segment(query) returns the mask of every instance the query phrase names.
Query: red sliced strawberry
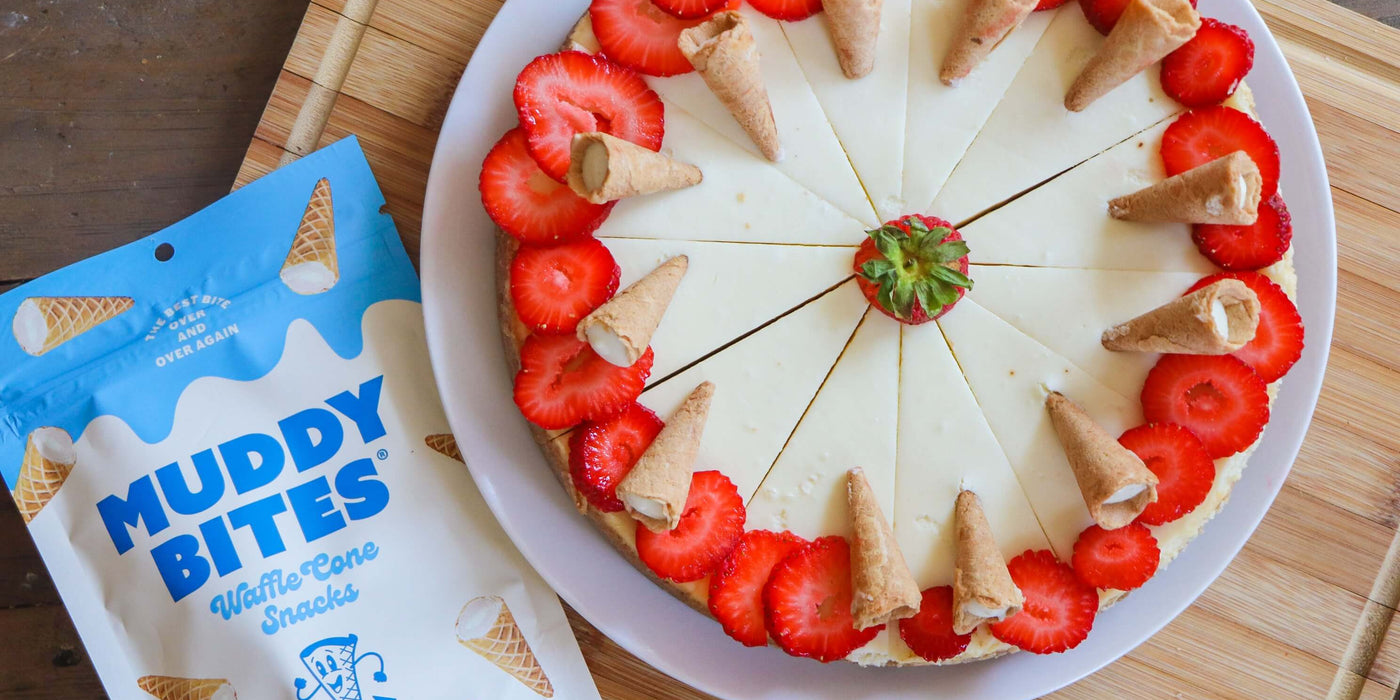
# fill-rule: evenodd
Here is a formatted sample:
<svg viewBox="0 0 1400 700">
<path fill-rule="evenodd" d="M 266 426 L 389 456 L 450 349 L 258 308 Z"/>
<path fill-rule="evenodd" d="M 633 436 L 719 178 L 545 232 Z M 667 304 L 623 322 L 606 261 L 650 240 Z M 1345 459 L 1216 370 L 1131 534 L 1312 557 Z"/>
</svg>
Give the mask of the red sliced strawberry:
<svg viewBox="0 0 1400 700">
<path fill-rule="evenodd" d="M 1170 423 L 1152 423 L 1127 430 L 1119 439 L 1120 444 L 1135 453 L 1158 478 L 1157 500 L 1147 505 L 1136 521 L 1150 525 L 1161 525 L 1174 521 L 1198 507 L 1208 495 L 1213 485 L 1216 472 L 1214 464 L 1199 438 L 1184 427 Z"/>
<path fill-rule="evenodd" d="M 1292 233 L 1291 218 L 1281 197 L 1277 194 L 1260 203 L 1257 221 L 1252 225 L 1197 224 L 1193 226 L 1193 239 L 1201 253 L 1217 265 L 1228 270 L 1255 270 L 1278 262 L 1290 247 Z"/>
<path fill-rule="evenodd" d="M 769 17 L 780 20 L 797 21 L 804 19 L 822 11 L 822 0 L 749 0 L 749 4 L 756 10 Z"/>
<path fill-rule="evenodd" d="M 599 357 L 587 344 L 571 335 L 530 335 L 520 350 L 521 368 L 514 381 L 514 400 L 527 420 L 544 429 L 565 429 L 585 420 L 596 420 L 616 414 L 639 396 L 651 369 L 653 357 L 650 347 L 631 367 L 618 367 Z"/>
<path fill-rule="evenodd" d="M 968 249 L 959 232 L 943 219 L 921 215 L 912 215 L 889 221 L 880 228 L 867 232 L 868 238 L 861 243 L 854 258 L 854 268 L 858 285 L 870 304 L 892 318 L 911 325 L 921 324 L 937 318 L 950 310 L 973 285 L 968 276 Z"/>
<path fill-rule="evenodd" d="M 1069 0 L 1041 0 L 1034 9 L 1034 11 L 1043 11 L 1055 9 L 1065 4 Z"/>
<path fill-rule="evenodd" d="M 1005 620 L 992 624 L 990 630 L 997 639 L 1032 653 L 1045 654 L 1062 652 L 1075 647 L 1087 637 L 1096 616 L 1099 601 L 1097 591 L 1079 580 L 1069 566 L 1058 561 L 1049 550 L 1026 551 L 1008 562 L 1011 577 L 1025 597 L 1024 609 Z"/>
<path fill-rule="evenodd" d="M 522 126 L 527 133 L 529 151 L 544 172 L 559 181 L 563 181 L 569 165 L 572 138 L 576 133 L 601 131 L 657 151 L 661 146 L 664 129 L 664 108 L 659 98 L 636 73 L 602 57 L 574 51 L 536 57 L 521 71 L 514 89 L 514 100 Z"/>
<path fill-rule="evenodd" d="M 1167 94 L 1187 107 L 1202 107 L 1220 103 L 1232 95 L 1252 67 L 1254 55 L 1253 42 L 1242 28 L 1210 18 L 1203 18 L 1200 28 L 1192 39 L 1165 57 L 1161 65 L 1161 84 Z"/>
<path fill-rule="evenodd" d="M 709 589 L 708 608 L 729 635 L 746 646 L 765 646 L 768 640 L 762 594 L 773 568 L 782 560 L 806 544 L 806 540 L 787 532 L 775 532 L 764 530 L 752 530 L 744 533 L 738 544 L 711 577 Z"/>
<path fill-rule="evenodd" d="M 657 576 L 678 582 L 699 580 L 717 569 L 738 543 L 742 535 L 746 516 L 743 500 L 732 482 L 719 471 L 694 472 L 685 506 L 677 526 L 671 530 L 657 533 L 638 522 L 636 530 L 636 546 L 639 557 Z"/>
<path fill-rule="evenodd" d="M 951 585 L 924 589 L 920 607 L 917 615 L 899 620 L 898 624 L 900 637 L 915 654 L 928 661 L 940 661 L 956 657 L 966 649 L 971 639 L 972 634 L 958 635 L 953 630 L 953 612 L 954 594 Z"/>
<path fill-rule="evenodd" d="M 653 0 L 654 4 L 669 14 L 682 19 L 692 19 L 705 18 L 729 4 L 729 0 Z"/>
<path fill-rule="evenodd" d="M 526 133 L 518 127 L 507 132 L 489 152 L 483 163 L 479 186 L 486 212 L 501 229 L 523 243 L 543 245 L 583 239 L 596 230 L 607 217 L 614 203 L 599 205 L 590 203 L 544 173 L 528 153 Z"/>
<path fill-rule="evenodd" d="M 1247 364 L 1231 356 L 1164 355 L 1148 374 L 1141 395 L 1144 416 L 1148 422 L 1178 423 L 1199 437 L 1211 458 L 1226 457 L 1245 449 L 1255 441 L 1267 422 L 1270 414 L 1265 384 Z"/>
<path fill-rule="evenodd" d="M 579 320 L 609 299 L 619 286 L 620 270 L 607 248 L 595 238 L 549 247 L 524 246 L 515 254 L 510 271 L 510 292 L 515 309 L 521 321 L 534 330 L 543 333 L 573 333 Z"/>
<path fill-rule="evenodd" d="M 780 562 L 773 570 L 764 588 L 763 597 L 768 631 L 783 650 L 792 655 L 813 658 L 825 663 L 841 659 L 873 639 L 884 626 L 880 624 L 861 631 L 855 628 L 851 608 L 853 596 L 849 545 L 843 536 L 826 536 L 814 540 Z"/>
<path fill-rule="evenodd" d="M 1260 124 L 1244 112 L 1221 105 L 1189 110 L 1172 123 L 1164 133 L 1160 151 L 1168 176 L 1175 175 L 1240 150 L 1245 151 L 1259 168 L 1262 178 L 1262 198 L 1269 199 L 1277 190 L 1279 171 L 1279 153 L 1277 145 Z"/>
<path fill-rule="evenodd" d="M 635 401 L 614 417 L 581 423 L 569 436 L 569 466 L 574 487 L 589 503 L 602 512 L 620 512 L 624 507 L 614 491 L 665 424 L 654 412 Z"/>
<path fill-rule="evenodd" d="M 681 19 L 669 13 L 650 0 L 592 0 L 589 11 L 594 33 L 605 55 L 618 63 L 645 74 L 655 76 L 671 76 L 691 72 L 693 67 L 680 51 L 678 43 L 681 32 L 702 23 L 705 18 Z M 728 0 L 719 4 L 716 10 L 737 10 L 740 0 Z"/>
<path fill-rule="evenodd" d="M 1128 4 L 1128 0 L 1080 0 L 1080 6 L 1083 13 L 1092 26 L 1102 34 L 1107 35 L 1116 24 L 1123 11 Z M 1191 0 L 1190 5 L 1195 8 L 1198 0 Z"/>
<path fill-rule="evenodd" d="M 1160 550 L 1155 538 L 1145 525 L 1136 522 L 1113 530 L 1107 530 L 1097 525 L 1092 525 L 1081 533 L 1074 547 L 1072 561 L 1074 573 L 1085 583 L 1096 588 L 1130 590 L 1140 587 L 1156 573 L 1160 558 Z"/>
<path fill-rule="evenodd" d="M 1260 318 L 1254 339 L 1232 355 L 1252 367 L 1264 382 L 1270 383 L 1284 376 L 1299 359 L 1304 347 L 1304 329 L 1297 308 L 1282 289 L 1265 275 L 1255 272 L 1227 272 L 1209 276 L 1197 282 L 1188 293 L 1223 278 L 1234 278 L 1243 282 L 1254 291 L 1260 302 Z"/>
</svg>

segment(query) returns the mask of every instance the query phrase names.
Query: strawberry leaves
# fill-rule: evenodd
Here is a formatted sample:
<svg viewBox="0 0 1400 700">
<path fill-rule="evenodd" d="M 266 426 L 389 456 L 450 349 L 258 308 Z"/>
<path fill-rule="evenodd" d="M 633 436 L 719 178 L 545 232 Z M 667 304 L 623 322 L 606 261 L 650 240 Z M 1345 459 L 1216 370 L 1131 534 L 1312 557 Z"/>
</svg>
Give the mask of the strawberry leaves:
<svg viewBox="0 0 1400 700">
<path fill-rule="evenodd" d="M 969 251 L 967 244 L 951 228 L 939 225 L 929 226 L 919 217 L 909 216 L 867 232 L 878 255 L 870 257 L 858 269 L 858 275 L 876 289 L 874 301 L 892 316 L 903 321 L 915 321 L 920 315 L 924 320 L 934 318 L 960 298 L 962 290 L 971 290 L 973 283 L 960 269 Z"/>
</svg>

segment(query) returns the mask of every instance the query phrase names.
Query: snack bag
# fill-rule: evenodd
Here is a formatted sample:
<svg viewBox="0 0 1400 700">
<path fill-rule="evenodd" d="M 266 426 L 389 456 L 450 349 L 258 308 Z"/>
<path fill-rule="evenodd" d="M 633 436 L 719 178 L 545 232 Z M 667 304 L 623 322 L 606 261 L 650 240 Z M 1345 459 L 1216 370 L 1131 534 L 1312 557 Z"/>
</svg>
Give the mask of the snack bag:
<svg viewBox="0 0 1400 700">
<path fill-rule="evenodd" d="M 111 697 L 167 700 L 599 697 L 556 597 L 514 550 L 475 489 L 441 411 L 426 351 L 417 280 L 357 141 L 352 137 L 271 174 L 160 233 L 51 274 L 0 296 L 0 318 L 12 319 L 11 333 L 0 335 L 0 472 L 41 552 Z"/>
</svg>

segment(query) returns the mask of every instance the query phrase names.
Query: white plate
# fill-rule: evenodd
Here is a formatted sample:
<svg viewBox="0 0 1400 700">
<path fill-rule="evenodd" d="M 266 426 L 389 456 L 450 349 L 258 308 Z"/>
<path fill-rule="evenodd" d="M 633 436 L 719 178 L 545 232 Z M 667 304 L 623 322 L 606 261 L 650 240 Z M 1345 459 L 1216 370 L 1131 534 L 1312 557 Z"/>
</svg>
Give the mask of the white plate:
<svg viewBox="0 0 1400 700">
<path fill-rule="evenodd" d="M 808 697 L 1033 698 L 1070 684 L 1117 659 L 1174 619 L 1224 570 L 1257 526 L 1286 478 L 1311 418 L 1325 368 L 1335 301 L 1335 232 L 1329 186 L 1318 141 L 1306 105 L 1278 47 L 1252 5 L 1242 0 L 1201 0 L 1202 13 L 1245 27 L 1256 43 L 1256 63 L 1249 78 L 1262 120 L 1280 146 L 1283 166 L 1282 187 L 1292 215 L 1301 313 L 1307 329 L 1307 349 L 1284 383 L 1262 443 L 1227 506 L 1169 569 L 1099 618 L 1088 640 L 1069 653 L 1040 657 L 1023 653 L 993 661 L 948 668 L 864 669 L 848 663 L 821 664 L 787 656 L 778 650 L 745 648 L 726 637 L 719 626 L 680 603 L 638 573 L 572 508 L 515 408 L 500 343 L 494 297 L 494 229 L 480 204 L 476 178 L 486 150 L 516 121 L 510 94 L 516 74 L 532 57 L 553 51 L 588 4 L 583 0 L 509 0 L 483 38 L 461 80 L 442 127 L 426 194 L 421 263 L 429 348 L 449 420 L 483 496 L 522 553 L 565 601 L 621 646 L 675 678 L 717 696 L 751 698 Z"/>
</svg>

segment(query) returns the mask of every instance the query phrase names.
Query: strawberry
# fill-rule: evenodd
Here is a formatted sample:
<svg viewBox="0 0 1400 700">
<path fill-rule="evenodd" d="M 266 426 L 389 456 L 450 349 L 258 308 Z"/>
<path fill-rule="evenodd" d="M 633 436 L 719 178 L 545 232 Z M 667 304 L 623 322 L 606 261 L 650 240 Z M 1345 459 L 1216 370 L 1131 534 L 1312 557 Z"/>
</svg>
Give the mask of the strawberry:
<svg viewBox="0 0 1400 700">
<path fill-rule="evenodd" d="M 1253 270 L 1265 267 L 1281 260 L 1290 245 L 1292 233 L 1291 218 L 1281 197 L 1277 193 L 1259 204 L 1257 221 L 1251 225 L 1194 224 L 1192 237 L 1201 253 L 1217 265 L 1228 270 Z"/>
<path fill-rule="evenodd" d="M 1044 11 L 1058 8 L 1065 4 L 1069 0 L 1041 0 L 1034 9 L 1033 11 Z"/>
<path fill-rule="evenodd" d="M 1259 168 L 1262 179 L 1262 197 L 1267 200 L 1277 192 L 1279 173 L 1279 151 L 1275 142 L 1257 121 L 1243 112 L 1223 105 L 1192 109 L 1181 116 L 1164 132 L 1160 153 L 1168 176 L 1175 175 L 1240 150 L 1245 151 Z"/>
<path fill-rule="evenodd" d="M 521 124 L 528 137 L 528 149 L 543 171 L 556 180 L 563 181 L 569 165 L 572 139 L 575 133 L 601 131 L 653 150 L 660 149 L 664 130 L 664 107 L 659 98 L 636 73 L 602 57 L 575 51 L 539 56 L 529 63 L 518 76 L 513 95 Z"/>
<path fill-rule="evenodd" d="M 1193 38 L 1164 58 L 1161 65 L 1161 83 L 1164 91 L 1175 100 L 1188 107 L 1201 107 L 1218 104 L 1231 96 L 1252 67 L 1254 55 L 1253 42 L 1242 28 L 1210 18 L 1203 18 L 1201 26 Z"/>
<path fill-rule="evenodd" d="M 790 21 L 797 21 L 805 19 L 823 10 L 822 0 L 749 0 L 749 4 L 756 10 L 765 15 L 774 19 Z"/>
<path fill-rule="evenodd" d="M 1198 507 L 1211 491 L 1216 474 L 1215 465 L 1198 437 L 1182 426 L 1170 423 L 1152 423 L 1127 430 L 1118 441 L 1138 456 L 1158 479 L 1157 500 L 1147 505 L 1136 521 L 1149 525 L 1161 525 L 1174 521 Z"/>
<path fill-rule="evenodd" d="M 1146 421 L 1176 423 L 1193 432 L 1201 441 L 1212 459 L 1229 456 L 1246 448 L 1254 442 L 1267 422 L 1270 414 L 1265 383 L 1247 364 L 1232 356 L 1163 355 L 1148 375 L 1140 396 Z"/>
<path fill-rule="evenodd" d="M 569 467 L 574 487 L 589 503 L 602 512 L 618 512 L 625 508 L 615 493 L 616 486 L 623 480 L 664 425 L 654 412 L 635 401 L 615 416 L 582 423 L 569 436 Z"/>
<path fill-rule="evenodd" d="M 1260 318 L 1254 339 L 1232 355 L 1249 365 L 1266 384 L 1275 381 L 1285 375 L 1300 358 L 1304 345 L 1304 330 L 1301 318 L 1294 304 L 1279 286 L 1263 274 L 1255 272 L 1227 272 L 1208 276 L 1197 282 L 1187 293 L 1224 278 L 1233 278 L 1244 282 L 1258 297 L 1260 305 Z"/>
<path fill-rule="evenodd" d="M 1045 550 L 1029 550 L 1007 562 L 1010 575 L 1025 597 L 1023 609 L 1015 615 L 991 625 L 990 630 L 997 639 L 1032 653 L 1045 654 L 1062 652 L 1075 647 L 1087 637 L 1096 616 L 1099 601 L 1097 591 L 1079 580 L 1069 566 L 1058 561 L 1052 552 Z"/>
<path fill-rule="evenodd" d="M 594 33 L 604 55 L 620 64 L 644 74 L 661 77 L 677 75 L 693 71 L 693 66 L 680 51 L 678 44 L 681 32 L 705 21 L 704 17 L 693 19 L 682 19 L 669 13 L 652 0 L 592 0 L 589 11 Z M 738 10 L 739 0 L 720 1 L 714 11 Z M 700 4 L 692 0 L 669 0 L 668 4 L 679 5 Z M 709 6 L 717 3 L 706 0 L 705 5 Z"/>
<path fill-rule="evenodd" d="M 944 220 L 920 215 L 912 215 L 889 221 L 878 229 L 867 232 L 868 236 L 857 250 L 854 261 L 857 283 L 871 305 L 887 315 L 906 324 L 917 325 L 937 318 L 952 308 L 973 285 L 968 276 L 968 249 L 959 232 Z"/>
<path fill-rule="evenodd" d="M 678 582 L 696 581 L 715 571 L 740 541 L 746 517 L 743 500 L 734 484 L 720 472 L 711 470 L 693 473 L 686 504 L 675 529 L 657 533 L 638 522 L 636 530 L 636 546 L 639 557 L 657 576 Z"/>
<path fill-rule="evenodd" d="M 730 0 L 652 0 L 655 5 L 669 14 L 681 19 L 690 19 L 705 18 L 724 7 Z"/>
<path fill-rule="evenodd" d="M 618 367 L 602 359 L 584 342 L 571 335 L 530 335 L 520 350 L 521 370 L 517 373 L 514 384 L 514 401 L 528 420 L 544 429 L 565 429 L 585 420 L 595 420 L 615 415 L 638 397 L 650 372 L 653 356 L 650 347 L 631 367 Z"/>
<path fill-rule="evenodd" d="M 1116 24 L 1123 11 L 1128 4 L 1128 0 L 1081 0 L 1080 6 L 1085 17 L 1094 28 L 1102 34 L 1107 35 Z M 1198 0 L 1191 0 L 1190 5 L 1195 8 Z"/>
<path fill-rule="evenodd" d="M 599 240 L 591 239 L 549 247 L 523 246 L 516 254 L 511 264 L 509 286 L 513 304 L 521 321 L 535 331 L 543 333 L 573 333 L 578 321 L 610 298 L 619 285 L 620 270 L 608 249 Z"/>
<path fill-rule="evenodd" d="M 1132 523 L 1126 526 L 1112 530 L 1106 530 L 1098 525 L 1092 525 L 1083 531 L 1074 545 L 1072 560 L 1073 571 L 1083 583 L 1096 588 L 1130 590 L 1140 587 L 1156 573 L 1160 557 L 1160 552 L 1156 539 L 1144 524 Z"/>
<path fill-rule="evenodd" d="M 746 531 L 737 545 L 711 577 L 709 588 L 708 608 L 728 634 L 746 646 L 765 646 L 768 640 L 762 596 L 764 587 L 774 567 L 785 558 L 806 544 L 806 540 L 787 532 L 775 532 L 764 530 Z"/>
<path fill-rule="evenodd" d="M 763 590 L 767 630 L 782 649 L 791 655 L 814 658 L 824 663 L 842 659 L 874 638 L 885 625 L 879 625 L 863 630 L 856 630 L 851 610 L 853 596 L 849 545 L 843 536 L 825 536 L 808 543 L 781 561 L 773 570 Z"/>
<path fill-rule="evenodd" d="M 928 661 L 940 661 L 956 657 L 966 649 L 971 639 L 972 634 L 960 635 L 953 632 L 953 612 L 954 594 L 951 585 L 924 589 L 920 607 L 916 615 L 899 620 L 898 624 L 900 637 L 915 654 Z"/>
<path fill-rule="evenodd" d="M 543 245 L 583 239 L 597 229 L 607 217 L 614 203 L 599 205 L 590 203 L 544 173 L 528 153 L 526 133 L 518 127 L 510 130 L 495 144 L 483 162 L 479 185 L 484 207 L 491 219 L 504 231 L 523 243 Z"/>
</svg>

